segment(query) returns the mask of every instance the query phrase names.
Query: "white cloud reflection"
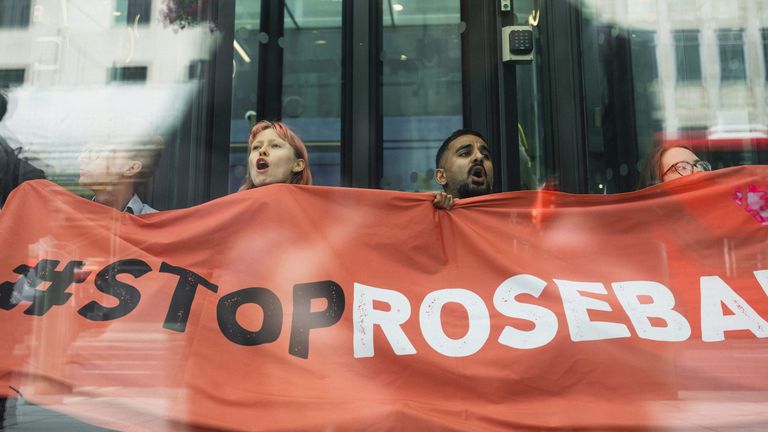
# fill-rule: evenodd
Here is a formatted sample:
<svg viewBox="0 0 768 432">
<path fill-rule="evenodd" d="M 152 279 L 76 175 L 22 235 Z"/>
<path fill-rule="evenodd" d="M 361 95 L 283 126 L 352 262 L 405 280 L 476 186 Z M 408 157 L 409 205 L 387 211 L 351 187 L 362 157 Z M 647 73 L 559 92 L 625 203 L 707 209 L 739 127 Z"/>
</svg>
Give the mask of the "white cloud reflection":
<svg viewBox="0 0 768 432">
<path fill-rule="evenodd" d="M 78 172 L 77 156 L 88 141 L 105 140 L 112 142 L 133 142 L 136 138 L 156 135 L 165 136 L 177 127 L 188 106 L 197 86 L 193 83 L 146 85 L 113 85 L 84 87 L 18 88 L 10 94 L 9 111 L 3 122 L 2 136 L 10 135 L 11 146 L 23 148 L 23 156 L 44 163 L 48 176 L 70 174 Z"/>
</svg>

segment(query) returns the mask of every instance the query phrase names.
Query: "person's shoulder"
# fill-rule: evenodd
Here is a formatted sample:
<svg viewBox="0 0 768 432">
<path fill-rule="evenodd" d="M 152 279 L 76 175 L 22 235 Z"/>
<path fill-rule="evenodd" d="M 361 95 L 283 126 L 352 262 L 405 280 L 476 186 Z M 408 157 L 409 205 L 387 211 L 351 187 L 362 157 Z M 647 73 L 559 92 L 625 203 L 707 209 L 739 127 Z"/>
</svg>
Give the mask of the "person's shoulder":
<svg viewBox="0 0 768 432">
<path fill-rule="evenodd" d="M 15 152 L 14 150 L 10 145 L 7 139 L 1 134 L 0 135 L 0 155 L 2 155 L 2 157 L 7 158 L 12 155 L 15 156 Z"/>
<path fill-rule="evenodd" d="M 6 139 L 0 135 L 0 176 L 13 176 L 13 173 L 17 171 L 18 167 L 18 158 L 14 149 L 10 145 Z"/>
</svg>

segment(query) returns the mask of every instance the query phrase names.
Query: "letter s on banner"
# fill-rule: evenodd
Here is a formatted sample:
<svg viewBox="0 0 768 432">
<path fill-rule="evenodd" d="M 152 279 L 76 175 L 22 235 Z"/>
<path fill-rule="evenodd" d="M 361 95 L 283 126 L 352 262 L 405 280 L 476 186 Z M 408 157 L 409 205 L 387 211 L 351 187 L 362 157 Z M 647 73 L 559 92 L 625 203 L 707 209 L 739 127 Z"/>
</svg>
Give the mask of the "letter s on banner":
<svg viewBox="0 0 768 432">
<path fill-rule="evenodd" d="M 451 357 L 463 357 L 471 355 L 480 350 L 487 340 L 490 334 L 490 320 L 489 313 L 481 297 L 471 291 L 464 289 L 444 289 L 429 293 L 422 302 L 419 316 L 422 333 L 428 344 L 439 353 Z M 451 339 L 444 332 L 441 321 L 441 312 L 444 305 L 450 302 L 460 303 L 467 311 L 468 315 L 469 327 L 466 335 L 459 339 Z"/>
<path fill-rule="evenodd" d="M 133 311 L 138 305 L 142 295 L 139 290 L 133 286 L 118 280 L 117 276 L 123 274 L 129 274 L 137 279 L 148 273 L 153 269 L 145 262 L 137 259 L 125 259 L 110 264 L 97 273 L 95 280 L 95 287 L 100 291 L 113 297 L 119 301 L 115 307 L 106 307 L 95 301 L 91 301 L 78 310 L 78 314 L 92 321 L 107 321 L 119 319 Z"/>
<path fill-rule="evenodd" d="M 534 329 L 527 331 L 520 330 L 510 326 L 505 326 L 498 340 L 502 344 L 513 348 L 524 349 L 531 349 L 543 346 L 553 340 L 556 335 L 558 328 L 557 316 L 550 310 L 540 306 L 518 302 L 515 297 L 521 294 L 528 294 L 538 298 L 548 283 L 543 280 L 532 275 L 522 274 L 508 278 L 496 290 L 493 298 L 494 306 L 499 312 L 508 317 L 528 320 L 534 323 Z"/>
<path fill-rule="evenodd" d="M 629 317 L 639 337 L 650 340 L 676 342 L 687 340 L 691 333 L 691 327 L 686 318 L 672 308 L 675 306 L 675 299 L 671 291 L 665 286 L 657 282 L 647 281 L 628 281 L 612 283 L 612 287 L 619 301 Z M 666 327 L 654 327 L 648 318 L 659 318 L 666 322 Z M 652 303 L 644 304 L 639 302 L 639 296 L 648 296 L 654 299 Z"/>
<path fill-rule="evenodd" d="M 402 294 L 396 291 L 372 287 L 361 284 L 354 283 L 353 329 L 354 358 L 374 357 L 374 325 L 379 325 L 394 351 L 398 355 L 416 354 L 416 350 L 402 330 L 401 325 L 409 319 L 411 312 L 411 307 L 407 298 Z M 373 301 L 387 302 L 390 306 L 390 311 L 377 310 L 373 308 Z"/>
</svg>

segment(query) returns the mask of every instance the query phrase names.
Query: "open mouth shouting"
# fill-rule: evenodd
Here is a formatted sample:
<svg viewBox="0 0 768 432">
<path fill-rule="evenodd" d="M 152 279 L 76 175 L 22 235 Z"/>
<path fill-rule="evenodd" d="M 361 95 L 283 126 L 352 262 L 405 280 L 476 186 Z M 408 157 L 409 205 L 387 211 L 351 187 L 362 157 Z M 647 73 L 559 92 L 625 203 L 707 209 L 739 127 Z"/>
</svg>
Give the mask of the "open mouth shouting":
<svg viewBox="0 0 768 432">
<path fill-rule="evenodd" d="M 269 163 L 268 162 L 265 158 L 261 157 L 259 158 L 258 158 L 256 162 L 256 166 L 257 172 L 262 173 L 266 172 L 267 171 L 269 167 Z"/>
<path fill-rule="evenodd" d="M 481 165 L 474 165 L 470 168 L 469 173 L 470 181 L 475 185 L 482 185 L 486 183 L 487 176 L 485 168 Z"/>
</svg>

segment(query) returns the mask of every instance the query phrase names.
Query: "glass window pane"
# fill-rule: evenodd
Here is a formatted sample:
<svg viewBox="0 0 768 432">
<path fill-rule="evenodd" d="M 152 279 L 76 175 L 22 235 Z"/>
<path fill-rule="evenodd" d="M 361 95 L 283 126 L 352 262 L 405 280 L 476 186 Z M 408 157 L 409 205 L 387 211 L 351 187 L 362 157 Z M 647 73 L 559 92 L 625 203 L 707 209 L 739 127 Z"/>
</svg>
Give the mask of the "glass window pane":
<svg viewBox="0 0 768 432">
<path fill-rule="evenodd" d="M 719 47 L 719 56 L 721 76 L 721 81 L 742 81 L 746 80 L 746 68 L 744 54 L 744 42 L 742 30 L 719 30 L 717 36 Z"/>
<path fill-rule="evenodd" d="M 678 83 L 699 83 L 701 80 L 701 61 L 699 51 L 700 46 L 699 39 L 699 32 L 696 30 L 681 30 L 674 33 L 676 67 L 677 79 Z"/>
<path fill-rule="evenodd" d="M 443 140 L 463 125 L 462 114 L 461 35 L 460 4 L 459 0 L 441 0 L 425 2 L 383 2 L 383 75 L 382 79 L 384 151 L 382 188 L 412 191 L 440 190 L 433 178 L 436 152 Z"/>
<path fill-rule="evenodd" d="M 231 124 L 230 131 L 230 155 L 228 188 L 230 193 L 236 191 L 244 182 L 247 171 L 247 146 L 251 125 L 256 117 L 257 91 L 259 55 L 259 47 L 262 42 L 266 42 L 266 35 L 260 32 L 260 26 L 261 0 L 236 1 L 234 37 Z"/>
<path fill-rule="evenodd" d="M 0 28 L 7 28 L 28 27 L 30 23 L 31 0 L 2 0 L 0 3 Z"/>
<path fill-rule="evenodd" d="M 761 44 L 763 56 L 763 70 L 766 70 L 768 67 L 768 29 L 764 28 L 760 29 L 761 36 L 761 40 L 762 44 Z M 768 79 L 768 72 L 764 76 L 767 81 Z"/>
<path fill-rule="evenodd" d="M 636 131 L 660 130 L 661 126 L 658 116 L 658 105 L 655 90 L 659 85 L 659 75 L 657 55 L 658 42 L 656 32 L 651 30 L 632 30 L 630 34 L 631 42 L 631 57 L 634 82 L 632 86 L 632 93 L 635 114 L 634 118 Z M 627 189 L 632 189 L 639 180 L 634 174 L 639 161 L 634 159 L 630 161 L 622 161 L 618 168 L 618 177 L 627 176 L 631 177 L 631 183 L 626 183 Z M 637 133 L 637 144 L 640 154 L 650 151 L 654 142 L 652 134 L 644 133 Z M 698 48 L 695 55 L 698 57 Z M 631 163 L 635 163 L 634 168 Z"/>
<path fill-rule="evenodd" d="M 0 69 L 0 89 L 4 89 L 21 86 L 24 82 L 25 73 L 25 69 Z"/>
<path fill-rule="evenodd" d="M 584 79 L 587 131 L 587 186 L 590 193 L 609 193 L 631 191 L 641 186 L 643 174 L 655 169 L 644 170 L 653 151 L 660 146 L 683 145 L 691 148 L 699 158 L 708 160 L 716 168 L 755 163 L 765 163 L 768 159 L 764 144 L 768 136 L 765 114 L 766 102 L 759 84 L 748 80 L 748 74 L 765 77 L 765 48 L 764 14 L 766 7 L 744 2 L 711 2 L 688 0 L 668 4 L 664 2 L 648 2 L 643 14 L 626 13 L 632 1 L 609 2 L 601 0 L 586 1 L 580 33 L 582 53 L 580 60 Z M 753 20 L 750 15 L 762 17 Z"/>
<path fill-rule="evenodd" d="M 553 168 L 546 163 L 545 154 L 541 97 L 543 97 L 538 80 L 537 69 L 539 65 L 539 56 L 535 56 L 533 63 L 516 65 L 518 129 L 518 135 L 520 166 L 520 189 L 537 189 L 556 180 Z M 513 2 L 513 8 L 517 23 L 527 23 L 536 9 L 534 0 L 521 0 Z M 541 52 L 541 46 L 538 34 L 534 31 L 534 52 Z"/>
<path fill-rule="evenodd" d="M 287 0 L 285 4 L 283 48 L 282 118 L 304 141 L 308 149 L 314 185 L 340 185 L 341 87 L 341 52 L 342 48 L 341 31 L 342 3 L 338 1 Z"/>
<path fill-rule="evenodd" d="M 115 10 L 113 13 L 114 19 L 116 24 L 125 24 L 129 25 L 140 24 L 147 24 L 150 22 L 151 14 L 151 8 L 152 4 L 151 0 L 117 0 L 115 6 Z"/>
<path fill-rule="evenodd" d="M 112 67 L 110 70 L 110 82 L 119 82 L 138 83 L 145 82 L 147 79 L 148 68 L 144 66 L 133 66 L 129 67 Z"/>
<path fill-rule="evenodd" d="M 323 2 L 296 0 L 290 0 L 285 2 L 284 21 L 284 37 L 278 42 L 283 49 L 282 119 L 307 144 L 314 185 L 340 185 L 341 37 L 341 1 Z M 235 72 L 233 84 L 232 124 L 229 191 L 236 191 L 246 178 L 247 143 L 250 128 L 256 118 L 259 44 L 267 42 L 267 36 L 260 33 L 260 2 L 241 2 L 237 2 L 236 19 L 236 41 L 234 57 Z"/>
</svg>

